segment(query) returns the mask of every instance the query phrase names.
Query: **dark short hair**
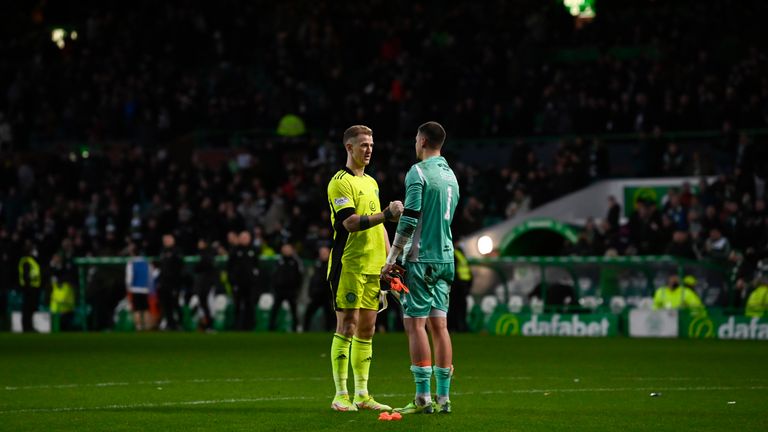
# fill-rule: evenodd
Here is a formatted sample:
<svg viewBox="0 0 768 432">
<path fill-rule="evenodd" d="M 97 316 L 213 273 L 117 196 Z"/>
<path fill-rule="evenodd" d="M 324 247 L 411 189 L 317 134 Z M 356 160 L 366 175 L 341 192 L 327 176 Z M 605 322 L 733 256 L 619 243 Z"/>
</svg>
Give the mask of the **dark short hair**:
<svg viewBox="0 0 768 432">
<path fill-rule="evenodd" d="M 362 125 L 355 125 L 350 127 L 344 132 L 343 137 L 343 143 L 344 145 L 351 139 L 361 134 L 365 135 L 372 136 L 372 131 L 369 127 Z"/>
<path fill-rule="evenodd" d="M 422 124 L 418 129 L 418 134 L 422 135 L 426 139 L 428 147 L 435 148 L 441 148 L 444 142 L 446 137 L 446 133 L 443 127 L 439 123 L 432 121 Z"/>
</svg>

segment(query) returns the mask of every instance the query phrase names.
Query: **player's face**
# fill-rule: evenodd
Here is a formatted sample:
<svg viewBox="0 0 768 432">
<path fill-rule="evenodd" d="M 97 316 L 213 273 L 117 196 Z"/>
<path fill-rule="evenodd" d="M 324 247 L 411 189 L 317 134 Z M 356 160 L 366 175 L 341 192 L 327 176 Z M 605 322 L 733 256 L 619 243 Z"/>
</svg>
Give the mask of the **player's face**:
<svg viewBox="0 0 768 432">
<path fill-rule="evenodd" d="M 374 145 L 372 136 L 363 134 L 359 134 L 352 142 L 351 149 L 351 153 L 353 161 L 357 167 L 366 167 L 370 162 Z"/>
</svg>

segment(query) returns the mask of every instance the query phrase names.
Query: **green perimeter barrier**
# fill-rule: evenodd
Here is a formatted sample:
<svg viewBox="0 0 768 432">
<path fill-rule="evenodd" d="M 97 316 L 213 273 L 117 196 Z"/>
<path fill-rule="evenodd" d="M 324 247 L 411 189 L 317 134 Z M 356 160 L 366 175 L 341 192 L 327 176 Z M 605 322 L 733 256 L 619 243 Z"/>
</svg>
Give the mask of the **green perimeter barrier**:
<svg viewBox="0 0 768 432">
<path fill-rule="evenodd" d="M 468 260 L 476 275 L 472 293 L 475 303 L 468 313 L 468 325 L 472 331 L 495 334 L 516 335 L 609 336 L 628 333 L 628 312 L 631 307 L 647 306 L 656 288 L 666 284 L 666 278 L 671 274 L 682 276 L 692 274 L 699 280 L 697 291 L 712 316 L 727 316 L 744 312 L 733 307 L 733 293 L 730 269 L 712 261 L 692 260 L 663 255 L 657 256 L 606 257 L 580 256 L 554 257 L 548 256 L 476 258 Z M 488 296 L 496 298 L 498 302 L 492 311 L 482 310 L 481 301 Z M 535 305 L 528 298 L 534 291 L 544 304 Z M 563 300 L 563 292 L 567 293 L 567 302 L 550 302 L 550 294 Z M 684 319 L 681 313 L 680 329 L 685 328 Z M 484 275 L 485 283 L 477 278 L 478 273 Z M 624 301 L 613 305 L 614 298 L 619 298 Z M 735 317 L 736 322 L 741 322 L 742 317 Z"/>
<path fill-rule="evenodd" d="M 762 318 L 754 318 L 736 315 L 728 315 L 724 314 L 719 311 L 715 311 L 706 315 L 694 315 L 685 313 L 681 313 L 679 319 L 679 337 L 684 338 L 696 339 L 701 338 L 752 340 L 768 340 L 768 319 Z"/>
<path fill-rule="evenodd" d="M 87 303 L 87 295 L 89 280 L 89 270 L 94 269 L 103 269 L 112 266 L 125 266 L 131 257 L 80 257 L 75 259 L 75 263 L 78 267 L 79 281 L 79 289 L 75 311 L 76 319 L 76 328 L 88 331 L 88 317 L 93 311 L 93 306 Z M 223 310 L 213 316 L 213 329 L 220 331 L 232 328 L 234 319 L 233 306 L 230 300 Z M 277 260 L 277 256 L 261 256 L 259 263 L 264 285 L 260 291 L 269 292 L 271 274 Z M 254 315 L 256 322 L 254 331 L 267 331 L 270 310 L 259 308 L 258 299 L 254 299 Z M 133 331 L 134 327 L 132 315 L 126 311 L 120 311 L 114 324 L 114 330 L 119 331 Z M 181 324 L 183 329 L 190 331 L 197 329 L 197 323 L 189 307 L 185 304 L 182 308 Z M 216 265 L 221 271 L 221 284 L 229 297 L 231 297 L 231 287 L 228 282 L 225 266 L 228 258 L 224 256 L 216 256 Z M 286 331 L 291 328 L 291 317 L 281 306 L 277 318 L 277 331 Z M 199 256 L 185 256 L 183 262 L 187 265 L 199 262 Z M 57 331 L 58 317 L 52 314 L 53 331 Z M 313 260 L 304 260 L 305 269 L 312 268 Z M 158 260 L 154 257 L 143 257 L 151 262 Z M 305 283 L 309 280 L 309 275 L 305 273 L 304 278 Z"/>
<path fill-rule="evenodd" d="M 734 309 L 731 275 L 729 269 L 710 261 L 687 260 L 670 256 L 599 257 L 559 257 L 537 256 L 468 259 L 475 272 L 484 271 L 491 274 L 495 281 L 485 288 L 474 286 L 472 293 L 476 303 L 468 312 L 467 321 L 471 331 L 499 334 L 601 336 L 627 334 L 627 316 L 629 308 L 625 307 L 618 311 L 611 307 L 610 300 L 615 297 L 622 297 L 628 306 L 637 306 L 634 300 L 652 297 L 654 290 L 666 282 L 666 276 L 673 273 L 679 275 L 694 274 L 700 282 L 698 291 L 709 312 L 707 320 L 697 320 L 680 314 L 680 337 L 715 337 L 721 327 L 725 336 L 740 335 L 745 331 L 758 336 L 764 331 L 765 322 L 752 320 L 739 316 L 743 311 Z M 87 257 L 76 259 L 80 280 L 76 311 L 76 324 L 79 329 L 88 330 L 88 316 L 92 311 L 92 306 L 86 303 L 89 271 L 108 266 L 126 265 L 129 257 Z M 570 281 L 572 298 L 568 304 L 553 304 L 548 301 L 550 290 L 563 285 L 563 276 Z M 232 306 L 231 302 L 214 317 L 214 330 L 226 330 L 232 327 Z M 266 286 L 277 257 L 262 257 L 260 266 Z M 260 309 L 255 303 L 256 331 L 266 330 L 269 311 Z M 122 313 L 115 324 L 116 330 L 130 331 L 133 327 L 131 313 Z M 478 300 L 490 295 L 495 296 L 499 302 L 491 312 L 483 312 Z M 543 303 L 537 310 L 525 298 L 537 284 Z M 185 329 L 192 330 L 197 326 L 189 309 L 184 308 L 182 322 Z M 282 332 L 290 328 L 289 315 L 281 307 L 277 326 Z M 521 297 L 525 301 L 519 307 L 510 309 L 509 302 L 512 297 Z M 184 257 L 185 264 L 195 264 L 200 258 L 196 256 Z M 227 258 L 221 255 L 216 262 L 222 270 Z M 53 331 L 57 330 L 58 317 L 51 316 Z M 226 272 L 222 272 L 222 285 L 227 289 Z M 305 259 L 305 268 L 310 268 L 313 261 Z M 588 304 L 581 301 L 590 298 L 597 301 Z M 688 328 L 697 329 L 691 333 Z"/>
</svg>

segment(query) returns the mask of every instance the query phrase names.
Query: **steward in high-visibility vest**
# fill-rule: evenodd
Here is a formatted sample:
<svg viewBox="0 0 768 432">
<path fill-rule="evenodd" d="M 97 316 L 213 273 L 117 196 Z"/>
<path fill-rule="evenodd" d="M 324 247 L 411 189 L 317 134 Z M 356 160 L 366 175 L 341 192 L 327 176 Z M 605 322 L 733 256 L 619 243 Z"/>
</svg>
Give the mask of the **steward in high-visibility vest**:
<svg viewBox="0 0 768 432">
<path fill-rule="evenodd" d="M 73 312 L 75 305 L 75 294 L 72 285 L 68 282 L 60 282 L 55 279 L 57 278 L 52 278 L 52 286 L 50 306 L 50 310 L 52 313 L 65 314 Z"/>
<path fill-rule="evenodd" d="M 768 283 L 764 279 L 761 284 L 752 292 L 748 298 L 746 306 L 745 315 L 749 317 L 763 318 L 768 310 Z"/>
<path fill-rule="evenodd" d="M 68 241 L 66 239 L 64 249 L 53 256 L 50 263 L 51 280 L 50 312 L 54 314 L 53 320 L 58 319 L 58 330 L 65 331 L 72 330 L 74 322 L 76 272 L 72 254 L 70 249 L 67 245 Z"/>
<path fill-rule="evenodd" d="M 470 291 L 473 278 L 469 264 L 462 250 L 458 245 L 454 245 L 454 261 L 455 273 L 454 280 L 449 293 L 449 307 L 447 319 L 447 324 L 450 331 L 455 332 L 464 332 L 468 330 L 467 321 L 467 296 Z"/>
<path fill-rule="evenodd" d="M 34 331 L 33 324 L 33 315 L 38 306 L 42 279 L 40 266 L 36 258 L 36 252 L 33 247 L 27 246 L 25 254 L 21 258 L 18 265 L 19 285 L 22 292 L 22 328 L 24 332 L 29 332 Z"/>
<path fill-rule="evenodd" d="M 41 272 L 40 267 L 36 259 L 33 255 L 29 254 L 21 258 L 18 265 L 19 283 L 22 290 L 29 288 L 34 289 L 39 289 L 41 286 Z"/>
<path fill-rule="evenodd" d="M 695 278 L 689 275 L 684 278 L 684 284 L 680 286 L 678 276 L 674 275 L 669 277 L 668 286 L 664 286 L 657 289 L 654 295 L 654 310 L 665 309 L 684 309 L 688 310 L 693 314 L 706 314 L 706 310 L 700 298 L 693 289 L 697 282 Z"/>
<path fill-rule="evenodd" d="M 462 281 L 471 282 L 473 277 L 471 271 L 469 264 L 463 252 L 460 248 L 455 248 L 454 251 L 455 255 L 455 259 L 456 279 Z"/>
</svg>

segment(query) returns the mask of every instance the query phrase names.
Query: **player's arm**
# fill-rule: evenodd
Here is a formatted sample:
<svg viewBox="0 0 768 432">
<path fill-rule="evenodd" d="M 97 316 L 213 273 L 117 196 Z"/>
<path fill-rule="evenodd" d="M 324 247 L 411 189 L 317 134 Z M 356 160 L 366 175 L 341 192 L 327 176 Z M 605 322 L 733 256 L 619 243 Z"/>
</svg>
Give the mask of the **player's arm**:
<svg viewBox="0 0 768 432">
<path fill-rule="evenodd" d="M 384 209 L 384 211 L 371 215 L 359 215 L 354 212 L 344 219 L 342 223 L 345 229 L 350 232 L 362 231 L 381 224 L 387 220 L 394 221 L 399 218 L 403 210 L 403 204 L 399 201 L 394 201 L 389 203 L 388 207 Z"/>
<path fill-rule="evenodd" d="M 423 189 L 423 182 L 417 168 L 414 166 L 408 173 L 405 180 L 406 188 L 406 195 L 403 213 L 400 218 L 395 235 L 394 240 L 391 246 L 388 254 L 385 268 L 381 271 L 385 275 L 396 262 L 397 257 L 401 254 L 405 246 L 412 237 L 421 216 L 422 195 Z"/>
<path fill-rule="evenodd" d="M 328 194 L 329 202 L 335 214 L 336 228 L 342 228 L 350 232 L 362 231 L 381 224 L 387 219 L 395 220 L 400 217 L 403 210 L 403 204 L 399 201 L 390 202 L 388 207 L 384 211 L 371 215 L 359 215 L 355 213 L 354 196 L 352 189 L 349 184 L 345 181 L 334 179 L 329 183 L 328 190 Z"/>
<path fill-rule="evenodd" d="M 385 254 L 388 254 L 391 246 L 388 234 L 386 227 L 383 227 L 384 232 L 385 244 Z"/>
</svg>

